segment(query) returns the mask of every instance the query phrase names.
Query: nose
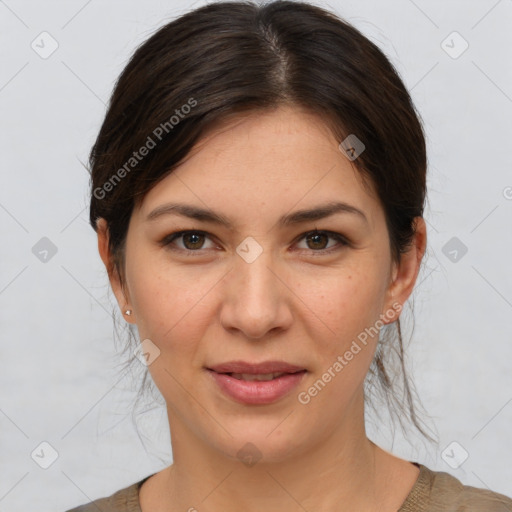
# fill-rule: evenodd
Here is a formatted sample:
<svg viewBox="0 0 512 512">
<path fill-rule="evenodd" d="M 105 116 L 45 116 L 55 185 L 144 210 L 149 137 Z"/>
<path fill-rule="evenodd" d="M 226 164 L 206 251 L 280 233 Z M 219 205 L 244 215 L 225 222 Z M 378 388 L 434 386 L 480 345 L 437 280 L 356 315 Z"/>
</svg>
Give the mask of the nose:
<svg viewBox="0 0 512 512">
<path fill-rule="evenodd" d="M 267 337 L 271 334 L 290 328 L 293 319 L 292 312 L 293 293 L 287 281 L 287 274 L 282 266 L 273 261 L 271 251 L 264 251 L 253 261 L 247 260 L 237 254 L 234 259 L 234 266 L 225 279 L 220 318 L 222 326 L 227 330 L 242 333 L 244 337 L 255 340 Z"/>
</svg>

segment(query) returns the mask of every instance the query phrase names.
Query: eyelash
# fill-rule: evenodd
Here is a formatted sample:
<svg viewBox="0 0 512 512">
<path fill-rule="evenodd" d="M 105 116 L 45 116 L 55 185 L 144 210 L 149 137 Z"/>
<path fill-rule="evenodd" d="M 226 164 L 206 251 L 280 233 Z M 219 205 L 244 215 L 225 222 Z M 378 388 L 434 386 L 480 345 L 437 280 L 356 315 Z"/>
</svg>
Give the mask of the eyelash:
<svg viewBox="0 0 512 512">
<path fill-rule="evenodd" d="M 178 248 L 172 245 L 173 241 L 187 234 L 195 234 L 204 235 L 210 239 L 209 233 L 201 230 L 183 230 L 181 231 L 176 231 L 165 236 L 159 243 L 161 246 L 169 248 L 171 250 L 184 253 L 188 256 L 193 256 L 200 255 L 203 249 L 191 250 Z M 308 250 L 316 256 L 320 256 L 329 254 L 342 248 L 349 245 L 349 243 L 347 239 L 338 233 L 322 230 L 314 230 L 303 233 L 295 242 L 296 243 L 301 241 L 309 235 L 313 235 L 320 234 L 325 235 L 337 241 L 339 245 L 327 249 L 313 250 Z"/>
</svg>

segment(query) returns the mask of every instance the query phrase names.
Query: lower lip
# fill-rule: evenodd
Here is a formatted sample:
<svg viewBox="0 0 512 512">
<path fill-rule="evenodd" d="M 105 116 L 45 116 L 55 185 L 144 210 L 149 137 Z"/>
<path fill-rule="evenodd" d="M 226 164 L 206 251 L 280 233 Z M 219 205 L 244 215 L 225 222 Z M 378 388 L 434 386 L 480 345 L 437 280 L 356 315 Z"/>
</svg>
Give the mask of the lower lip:
<svg viewBox="0 0 512 512">
<path fill-rule="evenodd" d="M 246 381 L 237 379 L 226 374 L 218 373 L 212 370 L 208 370 L 221 389 L 229 396 L 239 402 L 246 404 L 269 404 L 274 402 L 283 397 L 293 389 L 298 386 L 306 372 L 306 370 L 292 374 L 285 374 L 269 381 Z"/>
</svg>

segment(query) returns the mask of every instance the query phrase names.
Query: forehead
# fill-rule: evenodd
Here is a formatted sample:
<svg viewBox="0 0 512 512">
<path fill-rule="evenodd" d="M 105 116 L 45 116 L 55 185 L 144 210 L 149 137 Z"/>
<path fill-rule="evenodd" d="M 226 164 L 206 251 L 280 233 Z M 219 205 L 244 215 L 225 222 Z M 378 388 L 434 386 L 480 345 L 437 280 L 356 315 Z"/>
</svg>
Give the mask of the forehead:
<svg viewBox="0 0 512 512">
<path fill-rule="evenodd" d="M 279 149 L 289 153 L 296 153 L 298 144 L 303 149 L 297 156 L 303 159 L 309 152 L 313 158 L 317 152 L 328 150 L 339 145 L 326 124 L 319 115 L 298 107 L 286 106 L 281 106 L 273 110 L 255 111 L 241 114 L 222 120 L 207 130 L 196 144 L 191 152 L 191 156 L 203 152 L 208 152 L 208 159 L 212 156 L 235 158 L 234 153 L 239 149 L 245 149 L 244 153 L 238 155 L 241 159 L 253 156 L 255 151 L 262 156 L 270 152 L 280 154 Z"/>
<path fill-rule="evenodd" d="M 323 202 L 343 201 L 365 211 L 371 224 L 379 213 L 380 206 L 374 195 L 363 186 L 359 172 L 351 162 L 339 149 L 339 142 L 319 116 L 308 112 L 287 107 L 282 107 L 274 111 L 245 114 L 218 125 L 203 136 L 179 167 L 149 191 L 142 204 L 140 213 L 145 217 L 154 208 L 167 201 L 178 200 L 223 212 L 235 218 L 244 214 L 257 217 L 265 213 L 281 216 L 284 211 L 316 205 Z"/>
</svg>

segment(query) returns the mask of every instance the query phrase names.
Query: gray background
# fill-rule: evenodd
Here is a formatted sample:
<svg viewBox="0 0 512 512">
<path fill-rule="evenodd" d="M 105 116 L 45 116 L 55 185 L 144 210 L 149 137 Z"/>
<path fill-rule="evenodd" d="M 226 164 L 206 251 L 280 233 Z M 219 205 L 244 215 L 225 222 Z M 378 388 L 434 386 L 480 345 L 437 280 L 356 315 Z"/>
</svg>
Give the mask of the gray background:
<svg viewBox="0 0 512 512">
<path fill-rule="evenodd" d="M 140 422 L 141 440 L 129 418 L 138 377 L 120 373 L 111 317 L 113 300 L 87 217 L 88 175 L 82 165 L 99 128 L 113 84 L 135 47 L 165 22 L 205 2 L 78 0 L 37 2 L 0 0 L 1 223 L 0 314 L 2 333 L 0 360 L 0 512 L 28 510 L 59 511 L 111 493 L 171 463 L 167 419 L 163 408 L 154 409 Z M 424 444 L 412 431 L 408 443 L 398 429 L 394 445 L 386 428 L 369 423 L 368 433 L 376 443 L 402 457 L 452 474 L 467 484 L 512 495 L 511 442 L 512 390 L 510 317 L 512 312 L 511 231 L 512 209 L 512 66 L 512 1 L 355 0 L 320 3 L 341 14 L 381 47 L 399 70 L 423 118 L 427 134 L 429 158 L 428 251 L 414 296 L 415 323 L 408 361 L 425 408 L 441 440 L 438 449 Z M 39 54 L 52 48 L 45 30 L 58 44 L 57 50 L 45 59 Z M 50 462 L 52 449 L 39 443 L 48 442 L 59 456 L 46 470 L 38 465 Z M 44 254 L 46 236 L 58 250 Z M 470 47 L 458 56 L 464 42 L 451 32 L 458 31 Z M 464 451 L 470 456 L 457 468 Z"/>
</svg>

